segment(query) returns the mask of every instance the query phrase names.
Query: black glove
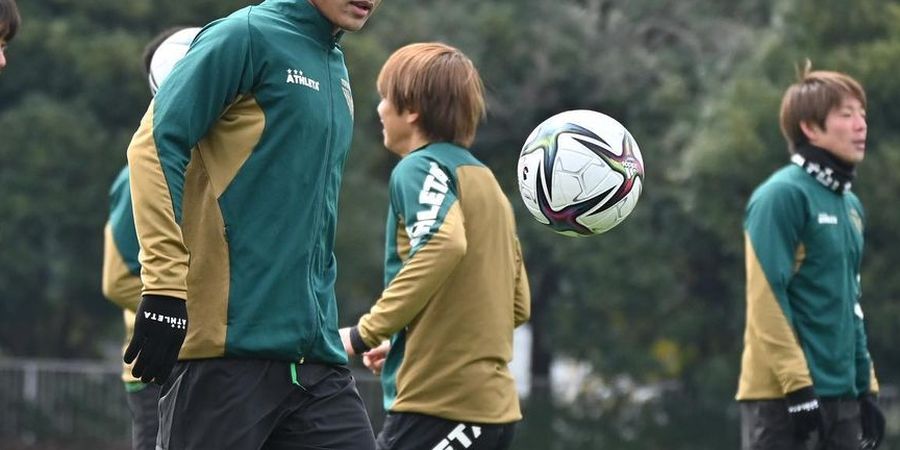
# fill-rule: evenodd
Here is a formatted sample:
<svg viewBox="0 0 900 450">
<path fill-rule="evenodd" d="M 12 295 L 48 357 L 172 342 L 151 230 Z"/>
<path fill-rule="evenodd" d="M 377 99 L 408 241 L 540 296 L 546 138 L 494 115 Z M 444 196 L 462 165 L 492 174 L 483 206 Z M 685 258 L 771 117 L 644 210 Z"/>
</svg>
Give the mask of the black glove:
<svg viewBox="0 0 900 450">
<path fill-rule="evenodd" d="M 866 450 L 873 449 L 877 449 L 884 437 L 886 421 L 884 416 L 877 404 L 877 400 L 874 394 L 868 393 L 859 397 L 860 412 L 861 416 L 862 434 L 861 448 Z"/>
<path fill-rule="evenodd" d="M 185 301 L 178 298 L 159 295 L 144 295 L 137 310 L 133 336 L 124 354 L 124 361 L 129 364 L 137 358 L 131 373 L 145 383 L 154 382 L 161 385 L 166 381 L 177 360 L 178 354 L 186 335 L 188 319 Z"/>
<path fill-rule="evenodd" d="M 793 426 L 795 438 L 804 443 L 812 432 L 816 432 L 821 433 L 824 428 L 824 420 L 819 406 L 819 402 L 812 386 L 808 386 L 791 392 L 786 395 L 789 416 Z"/>
</svg>

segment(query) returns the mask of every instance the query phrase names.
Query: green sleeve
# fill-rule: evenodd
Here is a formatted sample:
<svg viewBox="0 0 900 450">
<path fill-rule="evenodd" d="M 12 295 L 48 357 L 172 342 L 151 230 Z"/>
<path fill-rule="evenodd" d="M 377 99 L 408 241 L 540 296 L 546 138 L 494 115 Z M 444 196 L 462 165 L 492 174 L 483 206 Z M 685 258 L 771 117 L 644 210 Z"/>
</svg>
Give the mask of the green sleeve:
<svg viewBox="0 0 900 450">
<path fill-rule="evenodd" d="M 390 183 L 390 192 L 392 208 L 402 221 L 410 241 L 410 258 L 435 236 L 443 224 L 451 207 L 457 200 L 455 181 L 450 176 L 450 171 L 428 158 L 417 155 L 411 155 L 401 161 L 392 175 Z"/>
<path fill-rule="evenodd" d="M 189 257 L 180 226 L 182 218 L 182 197 L 186 171 L 193 149 L 230 104 L 252 90 L 253 78 L 250 32 L 246 17 L 234 16 L 212 23 L 202 30 L 183 59 L 178 62 L 153 100 L 129 146 L 128 159 L 135 224 L 141 248 L 140 260 L 144 294 L 163 295 L 187 299 L 187 277 Z"/>
<path fill-rule="evenodd" d="M 792 313 L 787 291 L 788 285 L 794 273 L 797 250 L 801 243 L 800 236 L 807 216 L 805 212 L 806 207 L 804 198 L 801 191 L 788 184 L 769 184 L 753 195 L 747 207 L 745 218 L 744 227 L 769 287 L 783 310 L 789 323 L 792 319 Z"/>
<path fill-rule="evenodd" d="M 169 190 L 177 222 L 181 220 L 181 203 L 185 172 L 193 149 L 227 108 L 242 95 L 251 92 L 254 75 L 250 27 L 246 15 L 228 17 L 209 24 L 198 34 L 184 58 L 178 62 L 159 90 L 153 102 L 153 137 Z"/>
</svg>

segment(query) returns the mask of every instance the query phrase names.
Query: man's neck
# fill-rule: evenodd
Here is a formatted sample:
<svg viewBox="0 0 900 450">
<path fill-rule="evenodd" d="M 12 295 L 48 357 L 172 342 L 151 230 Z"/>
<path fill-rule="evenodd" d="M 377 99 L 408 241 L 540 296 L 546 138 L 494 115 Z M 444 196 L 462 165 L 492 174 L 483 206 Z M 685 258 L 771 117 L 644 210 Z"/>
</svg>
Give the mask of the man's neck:
<svg viewBox="0 0 900 450">
<path fill-rule="evenodd" d="M 850 190 L 852 182 L 855 176 L 855 166 L 839 160 L 825 149 L 808 144 L 797 146 L 796 152 L 791 159 L 793 163 L 801 167 L 818 182 L 827 188 L 839 194 Z"/>
</svg>

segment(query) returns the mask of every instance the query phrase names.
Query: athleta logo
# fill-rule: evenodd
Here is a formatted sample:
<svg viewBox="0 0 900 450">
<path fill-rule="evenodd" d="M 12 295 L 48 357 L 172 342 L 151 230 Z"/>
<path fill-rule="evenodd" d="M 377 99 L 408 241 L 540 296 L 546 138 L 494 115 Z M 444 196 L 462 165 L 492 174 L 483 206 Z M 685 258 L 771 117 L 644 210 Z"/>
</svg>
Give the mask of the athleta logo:
<svg viewBox="0 0 900 450">
<path fill-rule="evenodd" d="M 818 213 L 818 224 L 838 225 L 838 219 L 836 216 L 825 213 Z"/>
<path fill-rule="evenodd" d="M 432 450 L 453 450 L 459 448 L 452 445 L 454 441 L 462 445 L 461 449 L 469 448 L 473 443 L 481 434 L 481 427 L 475 426 L 471 426 L 471 440 L 465 432 L 467 426 L 460 424 L 449 433 L 446 438 L 439 442 Z"/>
<path fill-rule="evenodd" d="M 169 324 L 171 328 L 181 329 L 186 330 L 187 324 L 187 319 L 168 316 L 147 311 L 145 311 L 144 314 L 145 318 L 150 320 Z"/>
<path fill-rule="evenodd" d="M 407 227 L 406 231 L 410 239 L 410 246 L 415 247 L 423 237 L 427 235 L 436 220 L 446 193 L 448 190 L 448 177 L 439 167 L 436 163 L 431 162 L 429 173 L 424 180 L 422 189 L 419 195 L 419 203 L 429 208 L 416 213 L 416 222 L 411 227 Z"/>
<path fill-rule="evenodd" d="M 813 161 L 810 161 L 798 153 L 796 153 L 791 157 L 791 161 L 804 169 L 807 173 L 811 175 L 822 185 L 836 192 L 845 192 L 851 188 L 851 181 L 840 181 L 832 168 L 825 166 Z"/>
<path fill-rule="evenodd" d="M 788 408 L 788 413 L 796 413 L 801 412 L 812 411 L 818 409 L 819 405 L 817 400 L 814 399 L 809 401 L 802 403 L 798 405 L 790 406 Z"/>
<path fill-rule="evenodd" d="M 301 70 L 293 69 L 287 69 L 287 75 L 286 84 L 296 84 L 308 87 L 316 91 L 320 91 L 320 85 L 319 81 L 317 81 L 304 75 Z"/>
</svg>

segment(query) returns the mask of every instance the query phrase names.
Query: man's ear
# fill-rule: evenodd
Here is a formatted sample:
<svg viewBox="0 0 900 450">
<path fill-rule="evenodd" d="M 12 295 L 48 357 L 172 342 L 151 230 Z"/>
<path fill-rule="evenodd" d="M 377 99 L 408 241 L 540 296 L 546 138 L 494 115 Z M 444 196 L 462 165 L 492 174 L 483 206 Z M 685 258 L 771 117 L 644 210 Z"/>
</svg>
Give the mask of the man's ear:
<svg viewBox="0 0 900 450">
<path fill-rule="evenodd" d="M 801 121 L 799 125 L 800 125 L 801 130 L 806 136 L 808 141 L 812 142 L 814 139 L 825 131 L 817 124 L 813 122 L 809 121 Z"/>
<path fill-rule="evenodd" d="M 416 124 L 419 120 L 419 113 L 417 112 L 410 111 L 403 114 L 405 115 L 404 119 L 407 123 L 411 125 Z"/>
</svg>

